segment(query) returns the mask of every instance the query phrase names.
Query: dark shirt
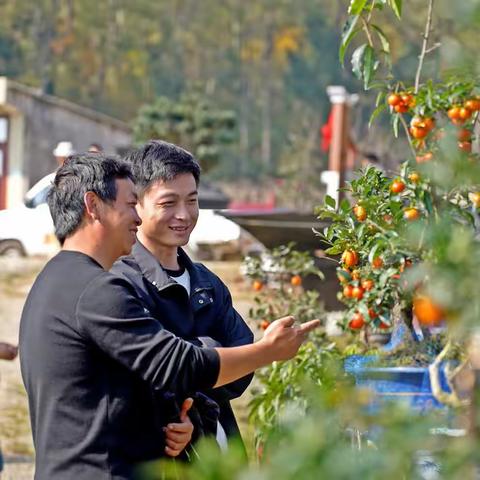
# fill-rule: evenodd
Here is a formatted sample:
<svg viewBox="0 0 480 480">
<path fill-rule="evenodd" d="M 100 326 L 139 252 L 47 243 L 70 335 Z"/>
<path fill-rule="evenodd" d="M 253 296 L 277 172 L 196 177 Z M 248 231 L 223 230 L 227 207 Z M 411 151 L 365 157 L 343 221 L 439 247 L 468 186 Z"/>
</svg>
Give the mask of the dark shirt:
<svg viewBox="0 0 480 480">
<path fill-rule="evenodd" d="M 22 316 L 20 330 L 20 355 L 22 374 L 28 395 L 36 457 L 36 480 L 122 480 L 131 478 L 134 464 L 163 456 L 164 437 L 155 420 L 160 414 L 155 397 L 163 392 L 172 392 L 184 398 L 194 391 L 213 387 L 219 374 L 219 358 L 216 350 L 199 348 L 178 338 L 164 328 L 138 300 L 129 282 L 106 271 L 93 259 L 79 252 L 62 251 L 47 264 L 36 280 L 27 299 Z"/>
<path fill-rule="evenodd" d="M 253 333 L 233 307 L 230 292 L 220 278 L 200 263 L 193 262 L 181 248 L 178 249 L 178 261 L 182 269 L 186 267 L 190 277 L 190 297 L 184 287 L 175 282 L 148 249 L 143 246 L 138 240 L 133 247 L 131 255 L 119 259 L 112 268 L 112 272 L 127 279 L 135 289 L 144 306 L 170 331 L 194 344 L 209 347 L 233 347 L 253 343 Z M 248 386 L 253 375 L 249 375 L 222 387 L 203 392 L 218 403 L 220 407 L 220 421 L 228 436 L 238 435 L 239 431 L 230 404 L 230 400 L 240 396 Z"/>
</svg>

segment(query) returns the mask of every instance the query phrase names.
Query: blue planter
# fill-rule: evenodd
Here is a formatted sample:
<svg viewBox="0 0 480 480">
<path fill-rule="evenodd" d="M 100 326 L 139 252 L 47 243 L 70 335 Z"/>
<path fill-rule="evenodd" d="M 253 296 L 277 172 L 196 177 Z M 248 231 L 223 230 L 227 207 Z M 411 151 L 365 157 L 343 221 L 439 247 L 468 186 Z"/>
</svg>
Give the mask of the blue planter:
<svg viewBox="0 0 480 480">
<path fill-rule="evenodd" d="M 371 356 L 353 355 L 345 359 L 344 367 L 345 371 L 353 376 L 358 387 L 367 388 L 374 392 L 374 398 L 371 405 L 373 409 L 377 408 L 381 403 L 389 400 L 405 402 L 413 409 L 420 411 L 426 411 L 439 408 L 445 408 L 445 406 L 437 401 L 432 394 L 431 389 L 429 372 L 427 367 L 368 367 L 377 357 Z M 443 369 L 440 372 L 440 381 L 442 387 L 446 392 L 450 392 Z"/>
</svg>

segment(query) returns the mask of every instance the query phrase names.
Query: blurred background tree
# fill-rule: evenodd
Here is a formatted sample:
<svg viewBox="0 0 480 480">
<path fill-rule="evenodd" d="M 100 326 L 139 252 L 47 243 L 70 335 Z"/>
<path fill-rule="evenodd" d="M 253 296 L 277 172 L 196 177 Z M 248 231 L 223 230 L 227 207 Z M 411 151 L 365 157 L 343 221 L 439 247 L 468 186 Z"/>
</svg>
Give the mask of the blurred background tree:
<svg viewBox="0 0 480 480">
<path fill-rule="evenodd" d="M 174 102 L 200 86 L 199 92 L 213 109 L 235 111 L 238 132 L 230 150 L 222 152 L 221 159 L 210 173 L 216 178 L 237 179 L 241 177 L 256 179 L 271 176 L 302 182 L 326 166 L 326 155 L 319 149 L 319 128 L 326 120 L 329 108 L 325 87 L 332 83 L 346 85 L 350 91 L 361 91 L 361 84 L 351 76 L 349 68 L 341 69 L 337 56 L 340 33 L 346 15 L 345 2 L 332 2 L 328 0 L 262 0 L 254 3 L 237 0 L 170 0 L 166 1 L 138 0 L 134 2 L 123 0 L 0 0 L 0 73 L 51 93 L 131 122 L 142 105 L 151 105 L 160 95 Z M 442 42 L 443 48 L 431 55 L 424 72 L 435 80 L 445 73 L 446 65 L 478 74 L 479 66 L 476 53 L 476 38 L 480 21 L 480 0 L 453 3 L 448 0 L 437 0 L 435 41 Z M 413 0 L 401 23 L 386 12 L 380 23 L 392 44 L 395 77 L 410 81 L 411 66 L 416 63 L 422 38 L 418 33 L 421 19 L 427 6 L 425 0 Z M 353 137 L 362 149 L 366 148 L 394 164 L 401 152 L 392 151 L 388 136 L 381 127 L 369 132 L 366 120 L 371 112 L 372 99 L 365 92 L 355 110 Z"/>
<path fill-rule="evenodd" d="M 159 138 L 182 146 L 195 153 L 204 172 L 207 172 L 217 165 L 226 147 L 234 142 L 235 136 L 236 117 L 234 111 L 217 109 L 209 102 L 197 94 L 183 94 L 178 101 L 173 101 L 166 97 L 158 97 L 154 103 L 142 106 L 134 122 L 134 137 L 136 142 L 142 143 L 154 138 Z"/>
</svg>

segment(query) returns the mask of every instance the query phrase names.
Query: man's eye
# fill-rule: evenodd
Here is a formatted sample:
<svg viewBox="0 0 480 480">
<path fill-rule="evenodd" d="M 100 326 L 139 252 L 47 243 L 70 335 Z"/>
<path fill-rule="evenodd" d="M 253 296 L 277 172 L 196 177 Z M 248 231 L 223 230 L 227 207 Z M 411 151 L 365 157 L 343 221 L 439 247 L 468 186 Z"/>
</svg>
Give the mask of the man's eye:
<svg viewBox="0 0 480 480">
<path fill-rule="evenodd" d="M 172 207 L 174 204 L 174 202 L 164 202 L 159 204 L 161 205 L 159 206 L 164 207 Z"/>
<path fill-rule="evenodd" d="M 191 199 L 187 202 L 190 204 L 196 204 L 198 200 L 197 198 L 193 198 L 195 199 Z"/>
</svg>

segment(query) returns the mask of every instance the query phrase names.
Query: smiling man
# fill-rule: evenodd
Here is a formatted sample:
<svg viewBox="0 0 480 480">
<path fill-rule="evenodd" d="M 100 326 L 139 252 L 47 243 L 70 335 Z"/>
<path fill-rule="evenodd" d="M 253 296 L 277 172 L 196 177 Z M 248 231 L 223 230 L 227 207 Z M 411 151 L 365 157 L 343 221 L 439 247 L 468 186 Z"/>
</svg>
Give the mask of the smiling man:
<svg viewBox="0 0 480 480">
<path fill-rule="evenodd" d="M 198 191 L 200 168 L 191 153 L 177 146 L 163 141 L 153 140 L 130 152 L 126 159 L 131 164 L 135 179 L 139 198 L 137 209 L 142 222 L 138 232 L 138 240 L 132 250 L 132 254 L 119 260 L 111 271 L 123 276 L 135 286 L 145 306 L 167 329 L 194 344 L 206 347 L 230 347 L 253 343 L 253 334 L 233 307 L 230 293 L 221 280 L 202 264 L 192 262 L 181 247 L 186 245 L 199 216 Z M 227 437 L 240 435 L 229 401 L 241 395 L 253 377 L 249 375 L 224 387 L 202 392 L 218 403 L 221 412 L 214 433 L 222 450 L 227 447 Z"/>
</svg>

